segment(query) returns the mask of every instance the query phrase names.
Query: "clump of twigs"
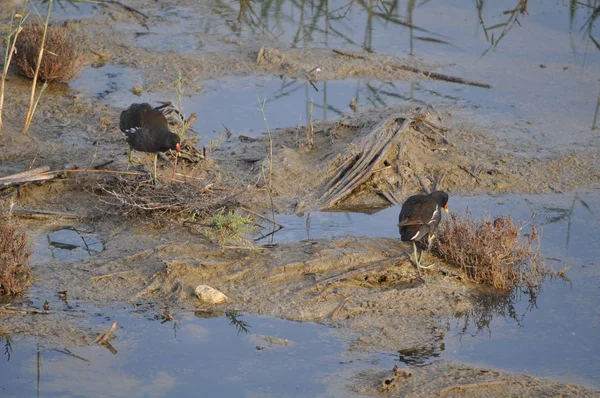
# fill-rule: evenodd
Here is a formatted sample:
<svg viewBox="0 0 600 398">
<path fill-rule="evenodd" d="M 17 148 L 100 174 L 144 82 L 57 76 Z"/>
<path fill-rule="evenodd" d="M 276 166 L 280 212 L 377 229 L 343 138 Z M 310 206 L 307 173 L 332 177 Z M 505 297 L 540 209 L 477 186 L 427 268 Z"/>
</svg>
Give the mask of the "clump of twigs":
<svg viewBox="0 0 600 398">
<path fill-rule="evenodd" d="M 0 296 L 5 295 L 17 295 L 23 292 L 31 282 L 31 270 L 29 266 L 29 260 L 32 254 L 28 245 L 26 233 L 11 221 L 10 215 L 6 214 L 0 214 Z"/>
<path fill-rule="evenodd" d="M 69 37 L 66 28 L 48 25 L 44 44 L 44 51 L 39 70 L 38 78 L 46 82 L 51 82 L 55 81 L 67 83 L 71 81 L 79 74 L 82 65 L 81 61 L 82 51 L 78 43 Z M 44 26 L 35 23 L 23 28 L 17 38 L 15 46 L 16 50 L 13 57 L 13 64 L 21 74 L 33 79 L 35 76 L 44 33 Z"/>
<path fill-rule="evenodd" d="M 488 285 L 498 290 L 507 291 L 514 287 L 525 285 L 530 288 L 539 286 L 548 274 L 540 248 L 540 238 L 537 228 L 532 224 L 528 233 L 521 233 L 525 225 L 518 225 L 514 223 L 510 215 L 504 215 L 493 218 L 486 216 L 481 219 L 452 214 L 451 218 L 441 229 L 440 237 L 434 241 L 433 251 L 444 260 L 461 268 L 470 281 L 480 284 Z"/>
<path fill-rule="evenodd" d="M 228 207 L 236 205 L 235 197 L 240 194 L 240 190 L 224 188 L 202 186 L 191 183 L 176 182 L 155 186 L 142 175 L 128 178 L 119 177 L 99 183 L 99 189 L 102 194 L 98 196 L 99 200 L 114 207 L 123 215 L 136 216 L 142 215 L 151 216 L 161 216 L 169 213 L 172 217 L 180 217 L 187 220 L 202 218 L 214 213 L 224 206 Z"/>
</svg>

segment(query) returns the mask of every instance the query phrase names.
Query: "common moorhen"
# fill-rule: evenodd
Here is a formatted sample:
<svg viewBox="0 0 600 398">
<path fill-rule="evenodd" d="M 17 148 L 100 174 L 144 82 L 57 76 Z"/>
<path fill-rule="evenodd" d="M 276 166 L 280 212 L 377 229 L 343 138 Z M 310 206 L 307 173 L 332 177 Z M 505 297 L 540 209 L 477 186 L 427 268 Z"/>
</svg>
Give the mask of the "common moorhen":
<svg viewBox="0 0 600 398">
<path fill-rule="evenodd" d="M 130 147 L 129 160 L 131 164 L 133 161 L 133 150 L 150 153 L 154 153 L 154 179 L 156 182 L 157 174 L 157 162 L 158 152 L 164 152 L 168 150 L 175 150 L 179 155 L 180 149 L 180 137 L 169 130 L 167 119 L 161 111 L 155 109 L 147 103 L 138 104 L 134 103 L 127 109 L 123 111 L 120 116 L 120 130 L 126 134 L 128 143 Z"/>
<path fill-rule="evenodd" d="M 428 250 L 435 236 L 433 233 L 438 226 L 442 217 L 441 208 L 448 212 L 448 194 L 442 191 L 435 191 L 427 195 L 415 195 L 410 197 L 403 203 L 399 217 L 399 230 L 402 241 L 412 241 L 414 246 L 414 251 L 416 256 L 416 247 L 415 242 L 420 241 L 426 236 L 428 239 Z"/>
</svg>

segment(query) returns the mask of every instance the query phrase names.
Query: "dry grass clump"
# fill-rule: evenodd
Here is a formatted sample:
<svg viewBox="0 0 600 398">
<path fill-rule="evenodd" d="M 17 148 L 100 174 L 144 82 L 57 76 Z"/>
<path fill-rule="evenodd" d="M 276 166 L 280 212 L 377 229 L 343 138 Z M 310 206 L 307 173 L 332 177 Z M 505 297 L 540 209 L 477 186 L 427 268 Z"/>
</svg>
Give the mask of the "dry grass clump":
<svg viewBox="0 0 600 398">
<path fill-rule="evenodd" d="M 27 240 L 26 233 L 12 223 L 9 216 L 5 214 L 0 214 L 0 295 L 16 295 L 22 293 L 31 282 L 31 270 L 28 263 L 32 253 L 29 249 Z"/>
<path fill-rule="evenodd" d="M 48 26 L 44 48 L 45 49 L 39 71 L 39 78 L 44 81 L 49 82 L 57 81 L 67 83 L 73 80 L 80 73 L 82 52 L 80 46 L 68 36 L 67 28 L 53 26 Z M 34 78 L 43 34 L 44 27 L 38 24 L 31 24 L 23 29 L 16 40 L 16 51 L 13 58 L 13 64 L 20 73 L 32 79 Z"/>
<path fill-rule="evenodd" d="M 531 232 L 522 236 L 521 231 L 523 227 L 514 223 L 510 215 L 504 215 L 493 218 L 486 216 L 482 219 L 472 218 L 452 214 L 451 218 L 442 228 L 440 237 L 434 241 L 433 251 L 445 261 L 460 267 L 472 282 L 488 285 L 500 290 L 508 290 L 516 286 L 538 287 L 548 273 L 540 249 L 540 238 L 535 226 L 531 225 Z"/>
<path fill-rule="evenodd" d="M 242 242 L 248 244 L 249 247 L 254 246 L 243 237 L 254 229 L 254 220 L 250 217 L 242 215 L 235 210 L 226 211 L 223 209 L 213 216 L 211 220 L 210 229 L 204 234 L 207 238 L 214 241 L 218 241 L 221 246 Z"/>
</svg>

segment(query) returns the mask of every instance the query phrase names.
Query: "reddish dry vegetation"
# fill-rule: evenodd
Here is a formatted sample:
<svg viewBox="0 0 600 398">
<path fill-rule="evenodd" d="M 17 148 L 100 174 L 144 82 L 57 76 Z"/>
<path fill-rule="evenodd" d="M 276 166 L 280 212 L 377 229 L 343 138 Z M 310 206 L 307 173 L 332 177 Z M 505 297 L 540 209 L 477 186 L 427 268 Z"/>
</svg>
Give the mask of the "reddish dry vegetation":
<svg viewBox="0 0 600 398">
<path fill-rule="evenodd" d="M 493 218 L 487 216 L 480 220 L 452 214 L 450 220 L 443 225 L 441 236 L 435 241 L 434 250 L 444 260 L 461 268 L 471 282 L 488 285 L 500 290 L 507 290 L 513 287 L 523 285 L 530 287 L 538 287 L 548 273 L 540 249 L 540 238 L 536 227 L 531 225 L 529 233 L 521 235 L 522 226 L 514 224 L 511 215 L 505 215 Z"/>
<path fill-rule="evenodd" d="M 47 31 L 46 40 L 44 46 L 44 53 L 39 72 L 39 78 L 47 82 L 58 81 L 67 83 L 74 79 L 79 73 L 81 69 L 81 58 L 82 52 L 80 46 L 73 40 L 69 38 L 67 30 L 61 27 L 49 26 Z M 38 24 L 33 24 L 24 28 L 17 37 L 16 48 L 12 63 L 18 70 L 22 74 L 30 78 L 34 78 L 44 28 Z"/>
<path fill-rule="evenodd" d="M 29 249 L 27 239 L 25 232 L 11 222 L 10 217 L 6 215 L 0 214 L 0 295 L 16 295 L 24 291 L 31 281 L 31 270 L 29 266 L 29 259 L 32 253 Z"/>
</svg>

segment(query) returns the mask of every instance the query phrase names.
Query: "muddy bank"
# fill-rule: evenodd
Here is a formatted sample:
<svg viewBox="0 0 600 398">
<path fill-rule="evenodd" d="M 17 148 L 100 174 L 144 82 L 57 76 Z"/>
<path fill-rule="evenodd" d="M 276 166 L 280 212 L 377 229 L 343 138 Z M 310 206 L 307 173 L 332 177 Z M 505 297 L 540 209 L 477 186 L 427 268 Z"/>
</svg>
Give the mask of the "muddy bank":
<svg viewBox="0 0 600 398">
<path fill-rule="evenodd" d="M 522 397 L 561 396 L 598 397 L 600 393 L 581 387 L 573 386 L 523 375 L 519 375 L 473 367 L 442 360 L 424 366 L 407 369 L 400 369 L 396 368 L 390 371 L 368 371 L 358 374 L 355 378 L 356 384 L 350 387 L 352 391 L 371 396 L 400 397 L 406 396 L 415 397 L 428 397 L 432 396 L 451 397 L 455 396 L 468 397 L 487 397 L 492 396 L 503 397 L 518 396 Z M 356 385 L 365 386 L 357 390 Z"/>
<path fill-rule="evenodd" d="M 397 107 L 368 113 L 336 122 L 315 123 L 311 148 L 308 142 L 306 126 L 276 130 L 272 135 L 274 152 L 273 165 L 273 186 L 277 211 L 292 213 L 338 206 L 363 208 L 391 205 L 422 189 L 419 177 L 430 187 L 436 179 L 447 191 L 457 194 L 502 193 L 537 193 L 562 192 L 584 187 L 598 187 L 600 182 L 600 159 L 596 150 L 569 150 L 541 155 L 525 152 L 526 148 L 495 137 L 483 128 L 463 122 L 459 111 L 436 112 L 435 109 Z M 254 169 L 257 180 L 268 163 L 269 137 L 264 133 L 257 139 L 227 142 L 223 151 L 215 154 L 220 163 L 237 170 L 239 174 Z M 361 156 L 381 144 L 381 129 L 396 132 L 378 159 L 369 166 L 371 172 L 362 183 L 353 187 L 349 181 L 346 196 L 334 196 L 335 187 L 353 165 L 361 162 Z"/>
<path fill-rule="evenodd" d="M 360 358 L 369 353 L 395 352 L 408 366 L 395 371 L 371 369 L 349 374 L 343 372 L 331 382 L 331 387 L 346 388 L 357 395 L 380 396 L 452 396 L 459 393 L 468 396 L 511 395 L 536 396 L 540 394 L 590 396 L 598 396 L 597 392 L 580 387 L 524 375 L 513 374 L 444 361 L 427 362 L 442 353 L 449 318 L 458 317 L 474 309 L 478 291 L 475 287 L 466 285 L 456 277 L 431 270 L 419 273 L 401 252 L 411 248 L 403 246 L 395 239 L 342 238 L 266 246 L 257 250 L 220 250 L 217 246 L 177 228 L 168 231 L 136 228 L 130 225 L 101 222 L 96 225 L 96 236 L 105 243 L 105 251 L 80 261 L 47 258 L 36 260 L 34 298 L 37 302 L 50 301 L 50 311 L 32 311 L 29 305 L 16 302 L 12 311 L 0 311 L 3 321 L 2 333 L 12 335 L 36 335 L 49 344 L 66 345 L 91 344 L 97 333 L 107 331 L 88 325 L 85 307 L 130 307 L 147 317 L 160 319 L 163 309 L 174 315 L 189 311 L 201 314 L 233 310 L 280 317 L 291 320 L 316 322 L 332 327 L 332 333 L 351 343 L 346 358 Z M 228 302 L 217 306 L 200 303 L 193 293 L 199 283 L 217 288 L 228 296 Z M 342 274 L 346 271 L 380 264 L 375 269 L 341 278 L 329 284 L 327 278 Z M 57 292 L 68 290 L 68 300 L 58 299 Z M 267 336 L 258 338 L 270 343 L 273 339 Z M 77 304 L 69 308 L 68 303 L 87 303 L 81 307 Z M 441 265 L 437 259 L 426 257 L 425 262 L 435 261 Z M 41 232 L 35 239 L 43 240 L 45 232 Z M 63 226 L 57 223 L 52 230 Z"/>
</svg>

